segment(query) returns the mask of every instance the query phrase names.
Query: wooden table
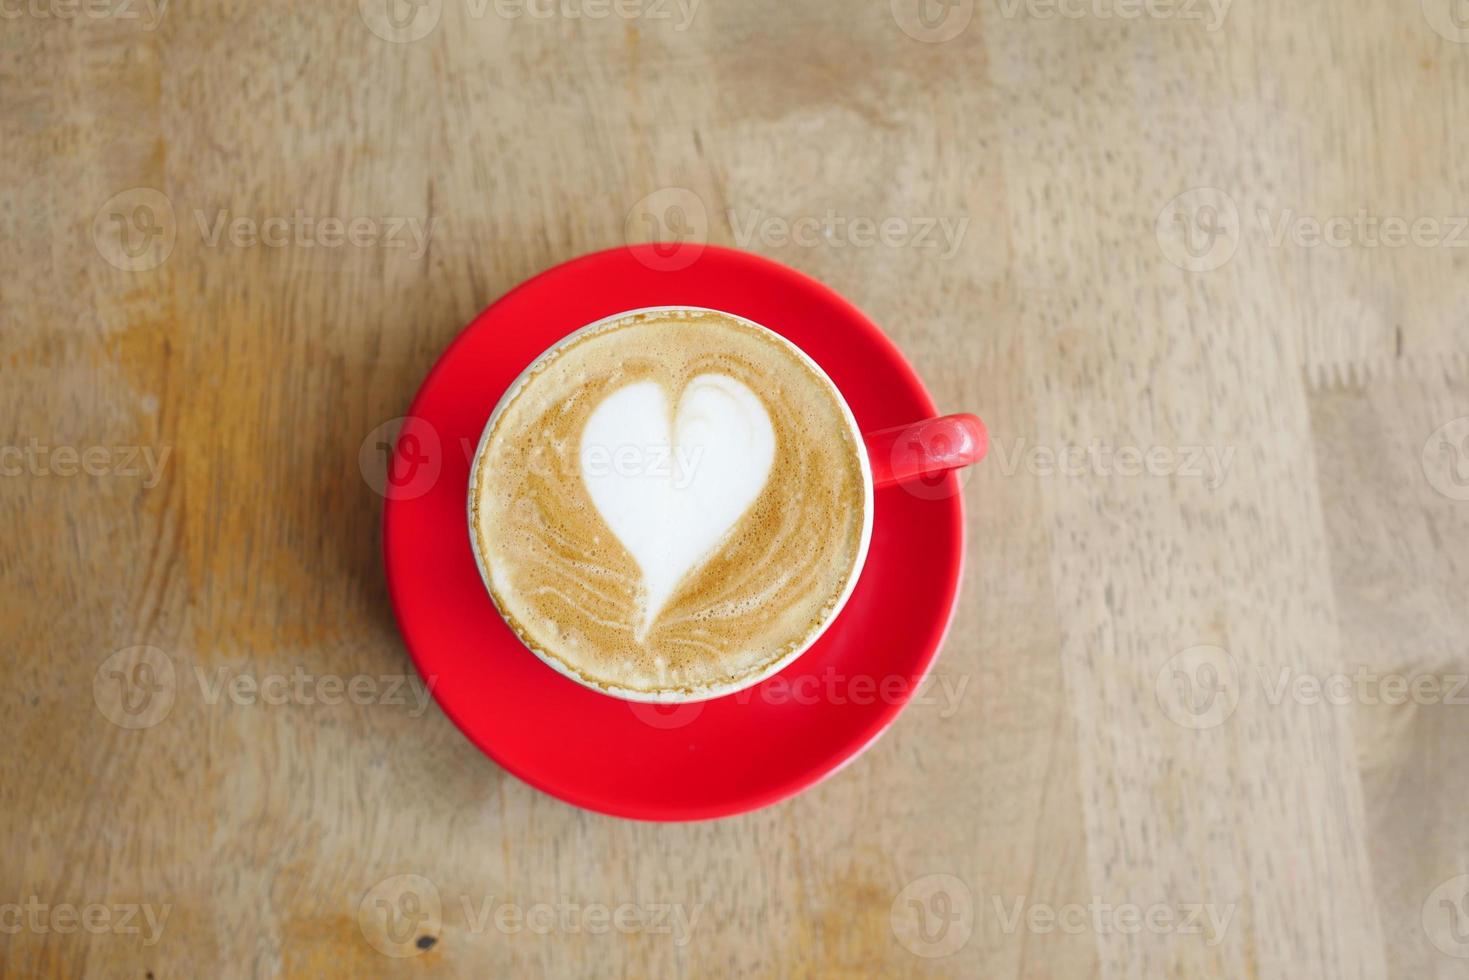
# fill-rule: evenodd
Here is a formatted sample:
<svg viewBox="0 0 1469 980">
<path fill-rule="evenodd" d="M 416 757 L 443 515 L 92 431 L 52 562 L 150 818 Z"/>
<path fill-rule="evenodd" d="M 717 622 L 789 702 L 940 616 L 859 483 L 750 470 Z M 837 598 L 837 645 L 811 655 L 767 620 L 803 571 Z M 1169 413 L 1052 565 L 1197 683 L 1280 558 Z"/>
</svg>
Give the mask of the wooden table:
<svg viewBox="0 0 1469 980">
<path fill-rule="evenodd" d="M 0 970 L 14 976 L 531 975 L 1460 977 L 1469 969 L 1468 700 L 1469 440 L 1469 15 L 1461 0 L 1207 3 L 1124 0 L 915 1 L 467 0 L 173 4 L 15 0 L 0 23 L 0 625 Z M 383 679 L 413 677 L 384 595 L 372 444 L 470 316 L 527 276 L 577 254 L 651 236 L 692 238 L 761 252 L 821 278 L 861 307 L 908 352 L 945 410 L 974 409 L 991 425 L 995 449 L 966 485 L 970 555 L 959 614 L 936 671 L 960 694 L 913 707 L 862 759 L 800 798 L 742 818 L 683 826 L 643 825 L 581 812 L 530 789 L 485 760 L 432 704 L 391 704 Z"/>
</svg>

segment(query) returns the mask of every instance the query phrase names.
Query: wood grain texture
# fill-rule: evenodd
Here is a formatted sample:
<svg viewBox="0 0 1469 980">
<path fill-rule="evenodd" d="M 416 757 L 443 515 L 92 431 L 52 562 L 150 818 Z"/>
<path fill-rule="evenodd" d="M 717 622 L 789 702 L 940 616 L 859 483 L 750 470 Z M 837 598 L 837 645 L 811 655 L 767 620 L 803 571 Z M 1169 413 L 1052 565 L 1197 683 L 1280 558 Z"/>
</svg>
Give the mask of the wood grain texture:
<svg viewBox="0 0 1469 980">
<path fill-rule="evenodd" d="M 1128 0 L 748 3 L 217 2 L 87 7 L 37 0 L 0 19 L 0 598 L 0 973 L 17 976 L 526 975 L 1458 977 L 1469 967 L 1469 853 L 1461 747 L 1469 731 L 1463 588 L 1468 527 L 1469 272 L 1469 13 L 1460 1 L 1130 4 Z M 488 763 L 431 704 L 265 702 L 227 693 L 231 679 L 413 676 L 389 612 L 378 553 L 379 502 L 358 453 L 407 403 L 433 359 L 472 315 L 528 275 L 573 256 L 658 232 L 751 249 L 818 276 L 861 307 L 907 351 L 942 407 L 985 417 L 995 450 L 965 483 L 970 541 L 965 586 L 934 691 L 857 762 L 798 799 L 736 820 L 664 828 L 583 813 L 533 791 Z M 543 929 L 495 918 L 544 906 L 670 908 L 667 921 L 596 931 L 579 910 Z M 326 247 L 305 219 L 361 220 L 359 243 Z M 379 917 L 407 890 L 440 900 L 436 917 Z M 172 700 L 123 702 L 117 673 Z M 1391 677 L 1438 685 L 1391 704 Z M 1382 242 L 1389 217 L 1409 228 L 1406 245 Z M 1312 696 L 1345 674 L 1347 697 Z M 417 929 L 385 943 L 376 922 Z"/>
</svg>

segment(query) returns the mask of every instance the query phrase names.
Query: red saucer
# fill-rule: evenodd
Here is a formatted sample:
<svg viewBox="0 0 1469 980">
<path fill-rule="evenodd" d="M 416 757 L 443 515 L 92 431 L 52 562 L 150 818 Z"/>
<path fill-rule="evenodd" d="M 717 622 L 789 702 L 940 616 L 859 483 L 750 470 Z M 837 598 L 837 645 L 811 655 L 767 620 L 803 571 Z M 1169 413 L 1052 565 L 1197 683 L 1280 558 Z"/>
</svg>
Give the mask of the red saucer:
<svg viewBox="0 0 1469 980">
<path fill-rule="evenodd" d="M 677 706 L 638 705 L 593 692 L 556 673 L 523 647 L 499 617 L 479 578 L 469 541 L 465 507 L 470 460 L 488 416 L 505 389 L 536 356 L 570 331 L 618 311 L 662 305 L 703 306 L 743 315 L 789 338 L 821 365 L 843 392 L 864 432 L 938 415 L 923 385 L 896 347 L 855 308 L 823 285 L 789 268 L 753 255 L 711 246 L 671 263 L 665 246 L 650 245 L 595 253 L 560 265 L 519 286 L 479 315 L 444 353 L 423 383 L 400 434 L 386 492 L 384 546 L 389 593 L 408 649 L 446 714 L 492 759 L 525 782 L 577 806 L 643 820 L 689 820 L 727 816 L 769 805 L 807 788 L 854 758 L 891 723 L 925 676 L 952 618 L 963 556 L 963 508 L 954 473 L 915 492 L 896 486 L 878 490 L 869 556 L 854 594 L 825 635 L 790 667 L 754 688 L 707 702 Z"/>
</svg>

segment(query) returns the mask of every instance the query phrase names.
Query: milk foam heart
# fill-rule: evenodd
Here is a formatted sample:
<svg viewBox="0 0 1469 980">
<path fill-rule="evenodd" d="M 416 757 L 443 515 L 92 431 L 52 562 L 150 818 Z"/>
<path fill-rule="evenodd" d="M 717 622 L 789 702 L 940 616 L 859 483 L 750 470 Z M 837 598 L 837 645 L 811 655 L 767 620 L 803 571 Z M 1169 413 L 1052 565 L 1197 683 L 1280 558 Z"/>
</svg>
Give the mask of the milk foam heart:
<svg viewBox="0 0 1469 980">
<path fill-rule="evenodd" d="M 703 563 L 763 490 L 774 459 L 776 440 L 770 416 L 759 397 L 746 385 L 726 375 L 704 374 L 691 379 L 672 413 L 664 386 L 654 381 L 635 382 L 612 393 L 595 408 L 583 429 L 580 452 L 581 475 L 590 497 L 605 522 L 641 569 L 645 591 L 639 639 L 686 575 Z"/>
</svg>

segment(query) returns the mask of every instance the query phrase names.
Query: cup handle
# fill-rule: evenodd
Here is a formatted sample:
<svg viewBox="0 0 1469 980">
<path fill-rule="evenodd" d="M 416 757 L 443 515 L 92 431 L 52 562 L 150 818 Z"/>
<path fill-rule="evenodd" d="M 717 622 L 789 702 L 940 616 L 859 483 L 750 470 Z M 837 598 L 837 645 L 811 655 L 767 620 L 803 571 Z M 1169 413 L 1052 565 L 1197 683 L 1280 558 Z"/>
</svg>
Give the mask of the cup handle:
<svg viewBox="0 0 1469 980">
<path fill-rule="evenodd" d="M 932 479 L 949 470 L 971 465 L 982 460 L 988 450 L 988 435 L 984 423 L 974 414 L 962 413 L 939 417 L 876 431 L 863 435 L 876 489 L 923 478 Z"/>
</svg>

